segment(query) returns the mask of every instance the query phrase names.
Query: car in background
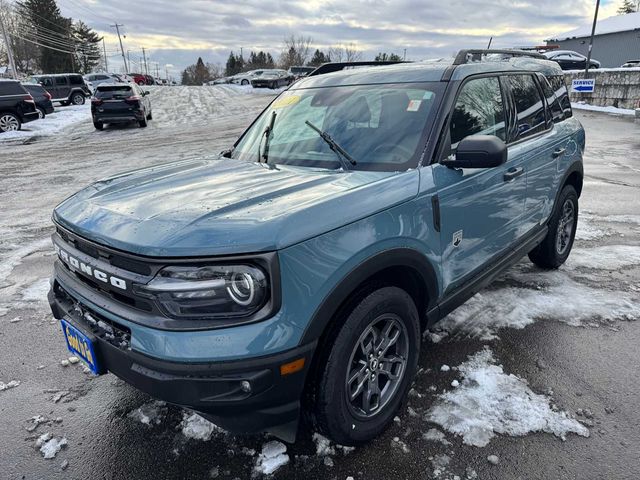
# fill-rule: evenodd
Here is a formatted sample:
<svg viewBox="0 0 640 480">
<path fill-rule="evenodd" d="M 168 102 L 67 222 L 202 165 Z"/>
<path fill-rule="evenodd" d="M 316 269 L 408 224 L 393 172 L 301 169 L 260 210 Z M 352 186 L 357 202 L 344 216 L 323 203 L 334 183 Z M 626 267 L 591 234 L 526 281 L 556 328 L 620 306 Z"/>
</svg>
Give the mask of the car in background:
<svg viewBox="0 0 640 480">
<path fill-rule="evenodd" d="M 45 75 L 35 75 L 31 77 L 32 80 L 41 85 L 52 95 L 52 102 L 58 102 L 65 106 L 70 104 L 77 105 L 81 105 L 85 103 L 85 99 L 91 96 L 91 92 L 82 75 L 78 74 L 55 74 Z"/>
<path fill-rule="evenodd" d="M 44 119 L 46 115 L 54 113 L 54 107 L 51 98 L 52 98 L 51 94 L 44 89 L 41 85 L 30 83 L 23 83 L 22 85 L 29 94 L 33 97 L 38 114 L 39 119 Z"/>
<path fill-rule="evenodd" d="M 566 50 L 555 50 L 542 53 L 545 57 L 558 63 L 563 70 L 577 70 L 586 68 L 587 58 L 578 52 Z M 600 62 L 594 59 L 590 59 L 589 69 L 596 69 L 601 67 Z"/>
<path fill-rule="evenodd" d="M 133 78 L 127 74 L 121 73 L 114 73 L 112 75 L 119 79 L 121 83 L 135 83 Z"/>
<path fill-rule="evenodd" d="M 640 68 L 640 60 L 629 60 L 622 65 L 621 68 Z"/>
<path fill-rule="evenodd" d="M 263 74 L 251 80 L 251 85 L 255 88 L 267 88 L 274 89 L 290 85 L 294 81 L 294 77 L 284 70 L 268 70 L 263 72 Z"/>
<path fill-rule="evenodd" d="M 121 79 L 117 76 L 113 74 L 105 73 L 96 73 L 92 74 L 88 74 L 83 77 L 92 92 L 98 85 L 107 83 L 109 84 L 120 83 Z"/>
<path fill-rule="evenodd" d="M 309 74 L 316 69 L 316 67 L 310 66 L 291 66 L 288 70 L 288 74 L 292 76 L 297 80 L 297 79 L 305 77 Z"/>
<path fill-rule="evenodd" d="M 33 97 L 17 80 L 4 80 L 0 79 L 0 133 L 4 132 L 21 130 L 22 124 L 38 119 L 39 117 Z"/>
<path fill-rule="evenodd" d="M 138 85 L 147 85 L 152 84 L 154 83 L 149 83 L 148 75 L 141 74 L 139 73 L 128 73 L 127 75 Z"/>
<path fill-rule="evenodd" d="M 245 72 L 239 73 L 231 77 L 231 81 L 230 83 L 242 85 L 250 85 L 252 79 L 256 78 L 262 75 L 265 69 L 259 70 L 253 70 Z"/>
<path fill-rule="evenodd" d="M 208 86 L 214 85 L 227 84 L 231 83 L 231 81 L 232 77 L 220 77 L 215 79 L 208 82 L 207 83 Z"/>
<path fill-rule="evenodd" d="M 104 124 L 138 122 L 140 127 L 147 127 L 147 121 L 152 119 L 152 111 L 150 99 L 148 98 L 149 92 L 141 89 L 139 85 L 126 83 L 119 83 L 117 84 L 107 84 L 98 86 L 91 101 L 91 110 L 94 127 L 99 130 L 103 130 Z"/>
</svg>

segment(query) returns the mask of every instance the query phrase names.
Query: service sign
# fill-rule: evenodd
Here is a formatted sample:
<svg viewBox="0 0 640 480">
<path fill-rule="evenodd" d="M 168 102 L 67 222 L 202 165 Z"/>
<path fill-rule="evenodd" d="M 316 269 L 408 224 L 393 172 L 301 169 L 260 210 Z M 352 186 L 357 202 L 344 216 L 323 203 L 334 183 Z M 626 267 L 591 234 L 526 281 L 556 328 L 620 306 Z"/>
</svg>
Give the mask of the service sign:
<svg viewBox="0 0 640 480">
<path fill-rule="evenodd" d="M 573 79 L 571 87 L 571 92 L 589 93 L 593 93 L 595 89 L 595 79 Z"/>
</svg>

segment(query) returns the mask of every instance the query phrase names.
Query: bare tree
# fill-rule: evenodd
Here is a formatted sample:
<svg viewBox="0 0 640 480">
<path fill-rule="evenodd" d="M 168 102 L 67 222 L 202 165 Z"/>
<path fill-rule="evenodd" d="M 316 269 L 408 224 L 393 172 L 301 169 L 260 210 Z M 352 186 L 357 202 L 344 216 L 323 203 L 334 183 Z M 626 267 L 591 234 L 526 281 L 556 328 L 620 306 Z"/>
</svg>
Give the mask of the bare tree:
<svg viewBox="0 0 640 480">
<path fill-rule="evenodd" d="M 279 63 L 282 68 L 288 68 L 294 65 L 305 65 L 310 57 L 310 47 L 312 40 L 310 37 L 296 36 L 292 34 L 284 39 L 282 52 Z"/>
<path fill-rule="evenodd" d="M 355 43 L 351 42 L 351 43 L 344 45 L 341 44 L 330 47 L 328 55 L 331 62 L 349 62 L 358 61 L 362 59 L 362 51 L 360 51 Z"/>
</svg>

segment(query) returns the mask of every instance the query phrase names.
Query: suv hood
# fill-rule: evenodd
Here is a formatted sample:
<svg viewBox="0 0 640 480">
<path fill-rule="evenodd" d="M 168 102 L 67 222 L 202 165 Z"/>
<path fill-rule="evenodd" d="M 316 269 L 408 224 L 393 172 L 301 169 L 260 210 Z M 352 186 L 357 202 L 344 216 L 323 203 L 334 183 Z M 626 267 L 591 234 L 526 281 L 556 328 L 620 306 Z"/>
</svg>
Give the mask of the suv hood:
<svg viewBox="0 0 640 480">
<path fill-rule="evenodd" d="M 265 165 L 225 159 L 180 162 L 134 171 L 95 183 L 63 201 L 54 211 L 54 221 L 81 236 L 107 246 L 137 254 L 149 256 L 201 256 L 271 251 L 286 247 L 355 221 L 410 199 L 418 193 L 419 172 L 415 170 L 401 173 L 356 171 L 348 173 L 299 167 L 286 166 L 270 169 Z"/>
</svg>

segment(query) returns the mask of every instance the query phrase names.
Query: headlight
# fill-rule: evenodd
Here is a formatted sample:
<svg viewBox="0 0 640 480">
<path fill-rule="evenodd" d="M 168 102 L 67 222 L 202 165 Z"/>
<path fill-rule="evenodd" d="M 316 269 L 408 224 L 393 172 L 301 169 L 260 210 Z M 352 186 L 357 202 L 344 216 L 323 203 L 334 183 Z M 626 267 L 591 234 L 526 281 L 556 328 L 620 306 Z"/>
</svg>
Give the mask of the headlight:
<svg viewBox="0 0 640 480">
<path fill-rule="evenodd" d="M 269 299 L 269 286 L 267 277 L 261 268 L 248 265 L 220 265 L 216 266 L 191 267 L 177 266 L 166 267 L 159 271 L 155 278 L 145 285 L 135 285 L 134 290 L 136 294 L 149 298 L 155 299 L 168 314 L 173 317 L 197 319 L 250 316 L 262 308 Z"/>
</svg>

